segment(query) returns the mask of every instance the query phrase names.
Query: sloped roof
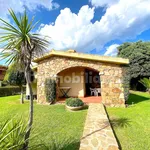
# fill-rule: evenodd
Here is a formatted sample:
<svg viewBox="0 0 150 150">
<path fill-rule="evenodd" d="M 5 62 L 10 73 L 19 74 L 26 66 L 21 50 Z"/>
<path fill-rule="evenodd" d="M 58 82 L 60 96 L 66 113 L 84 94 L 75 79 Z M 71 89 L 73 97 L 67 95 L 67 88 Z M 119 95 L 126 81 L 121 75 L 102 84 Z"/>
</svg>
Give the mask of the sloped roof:
<svg viewBox="0 0 150 150">
<path fill-rule="evenodd" d="M 1 82 L 4 78 L 7 68 L 6 66 L 0 65 L 0 80 Z"/>
<path fill-rule="evenodd" d="M 8 67 L 1 65 L 0 66 L 0 70 L 7 70 Z"/>
<path fill-rule="evenodd" d="M 127 64 L 125 65 L 129 64 L 129 59 L 126 59 L 118 57 L 103 56 L 99 55 L 95 55 L 82 53 L 78 53 L 74 50 L 62 51 L 57 51 L 53 50 L 51 51 L 45 55 L 41 57 L 34 60 L 34 62 L 38 63 L 43 60 L 47 59 L 54 56 L 67 57 L 71 58 L 80 59 L 95 61 L 104 62 L 119 64 Z"/>
</svg>

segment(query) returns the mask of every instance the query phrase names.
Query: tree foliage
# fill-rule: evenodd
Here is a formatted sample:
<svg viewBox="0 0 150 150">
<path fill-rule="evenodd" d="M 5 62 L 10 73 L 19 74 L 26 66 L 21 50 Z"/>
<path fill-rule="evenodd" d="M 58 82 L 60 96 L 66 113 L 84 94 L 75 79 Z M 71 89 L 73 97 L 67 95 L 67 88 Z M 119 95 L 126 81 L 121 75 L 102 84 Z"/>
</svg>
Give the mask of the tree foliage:
<svg viewBox="0 0 150 150">
<path fill-rule="evenodd" d="M 19 67 L 21 66 L 21 65 L 17 63 L 14 63 L 10 65 L 7 70 L 6 73 L 4 80 L 8 82 L 6 83 L 9 83 L 9 85 L 19 86 L 21 95 L 20 102 L 22 105 L 24 102 L 24 92 L 23 85 L 27 84 L 26 83 L 25 75 L 23 69 Z"/>
<path fill-rule="evenodd" d="M 131 89 L 142 90 L 144 90 L 144 88 L 141 83 L 138 82 L 141 78 L 146 77 L 150 77 L 150 42 L 145 42 L 140 41 L 133 43 L 128 43 L 130 42 L 125 43 L 118 47 L 118 56 L 124 58 L 128 58 L 130 62 L 127 76 L 129 77 L 126 77 L 130 79 L 130 81 Z"/>
<path fill-rule="evenodd" d="M 138 41 L 140 42 L 132 43 L 126 43 L 122 44 L 119 48 L 118 46 L 118 56 L 125 58 L 128 58 L 130 61 L 130 70 L 131 78 L 135 78 L 148 77 L 150 76 L 150 42 L 146 42 Z"/>
<path fill-rule="evenodd" d="M 24 72 L 20 72 L 19 71 L 15 72 L 12 72 L 9 76 L 8 81 L 10 84 L 11 85 L 16 85 L 20 86 L 25 85 L 26 81 L 25 83 L 25 79 Z"/>
</svg>

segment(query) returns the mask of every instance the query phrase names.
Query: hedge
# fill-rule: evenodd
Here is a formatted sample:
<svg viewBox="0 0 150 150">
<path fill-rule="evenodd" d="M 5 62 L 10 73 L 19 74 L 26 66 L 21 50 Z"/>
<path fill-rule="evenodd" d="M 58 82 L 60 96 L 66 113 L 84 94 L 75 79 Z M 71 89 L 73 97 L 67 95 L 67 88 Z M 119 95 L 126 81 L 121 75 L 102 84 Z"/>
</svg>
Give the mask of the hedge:
<svg viewBox="0 0 150 150">
<path fill-rule="evenodd" d="M 131 80 L 129 68 L 128 66 L 125 66 L 125 73 L 123 77 L 123 85 L 124 91 L 125 103 L 127 103 L 129 96 L 130 82 L 130 78 Z"/>
<path fill-rule="evenodd" d="M 6 86 L 4 87 L 0 87 L 0 97 L 8 96 L 21 94 L 20 93 L 20 91 L 21 91 L 19 87 L 15 86 Z M 25 91 L 25 86 L 24 88 L 24 93 Z"/>
<path fill-rule="evenodd" d="M 50 78 L 47 78 L 45 81 L 45 91 L 46 101 L 50 103 L 51 104 L 53 104 L 55 102 L 56 98 L 56 81 Z"/>
</svg>

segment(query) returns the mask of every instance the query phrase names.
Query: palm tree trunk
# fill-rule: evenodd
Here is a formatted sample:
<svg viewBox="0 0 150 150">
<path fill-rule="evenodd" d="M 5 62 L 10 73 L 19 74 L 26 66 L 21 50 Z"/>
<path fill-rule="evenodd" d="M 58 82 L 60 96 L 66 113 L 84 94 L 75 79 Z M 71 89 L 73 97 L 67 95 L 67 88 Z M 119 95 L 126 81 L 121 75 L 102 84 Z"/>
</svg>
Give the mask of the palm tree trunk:
<svg viewBox="0 0 150 150">
<path fill-rule="evenodd" d="M 29 141 L 30 134 L 32 126 L 33 120 L 33 95 L 31 83 L 30 76 L 31 78 L 31 69 L 29 65 L 27 68 L 26 66 L 25 73 L 26 81 L 28 85 L 29 89 L 30 98 L 29 113 L 29 117 L 27 129 L 25 136 L 25 143 L 23 148 L 25 149 L 23 150 L 27 150 L 28 149 Z"/>
<path fill-rule="evenodd" d="M 20 103 L 23 104 L 24 102 L 24 95 L 23 86 L 20 86 L 21 92 L 21 96 Z"/>
</svg>

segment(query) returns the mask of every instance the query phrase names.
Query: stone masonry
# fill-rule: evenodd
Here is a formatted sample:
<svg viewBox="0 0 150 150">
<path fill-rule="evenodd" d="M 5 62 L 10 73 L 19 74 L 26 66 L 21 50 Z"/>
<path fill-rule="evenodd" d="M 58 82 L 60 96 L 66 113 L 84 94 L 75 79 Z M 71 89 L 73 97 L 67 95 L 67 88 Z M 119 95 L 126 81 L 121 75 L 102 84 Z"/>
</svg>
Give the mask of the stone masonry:
<svg viewBox="0 0 150 150">
<path fill-rule="evenodd" d="M 101 104 L 90 104 L 89 107 L 87 116 L 85 124 L 83 133 L 83 137 L 81 138 L 80 149 L 81 150 L 119 150 L 119 148 L 115 137 L 112 130 L 107 116 L 103 105 Z"/>
<path fill-rule="evenodd" d="M 8 67 L 2 66 L 0 64 L 0 81 L 3 81 L 7 68 Z"/>
<path fill-rule="evenodd" d="M 123 79 L 124 74 L 125 70 L 123 66 L 118 64 L 89 60 L 73 58 L 57 56 L 52 56 L 52 57 L 44 59 L 38 63 L 37 72 L 37 98 L 39 103 L 45 103 L 46 101 L 44 90 L 44 83 L 46 78 L 54 78 L 58 75 L 57 74 L 66 69 L 68 69 L 72 67 L 79 67 L 90 68 L 95 70 L 99 72 L 101 80 L 101 90 L 102 100 L 103 104 L 107 105 L 116 106 L 124 106 L 125 101 L 124 98 Z"/>
</svg>

